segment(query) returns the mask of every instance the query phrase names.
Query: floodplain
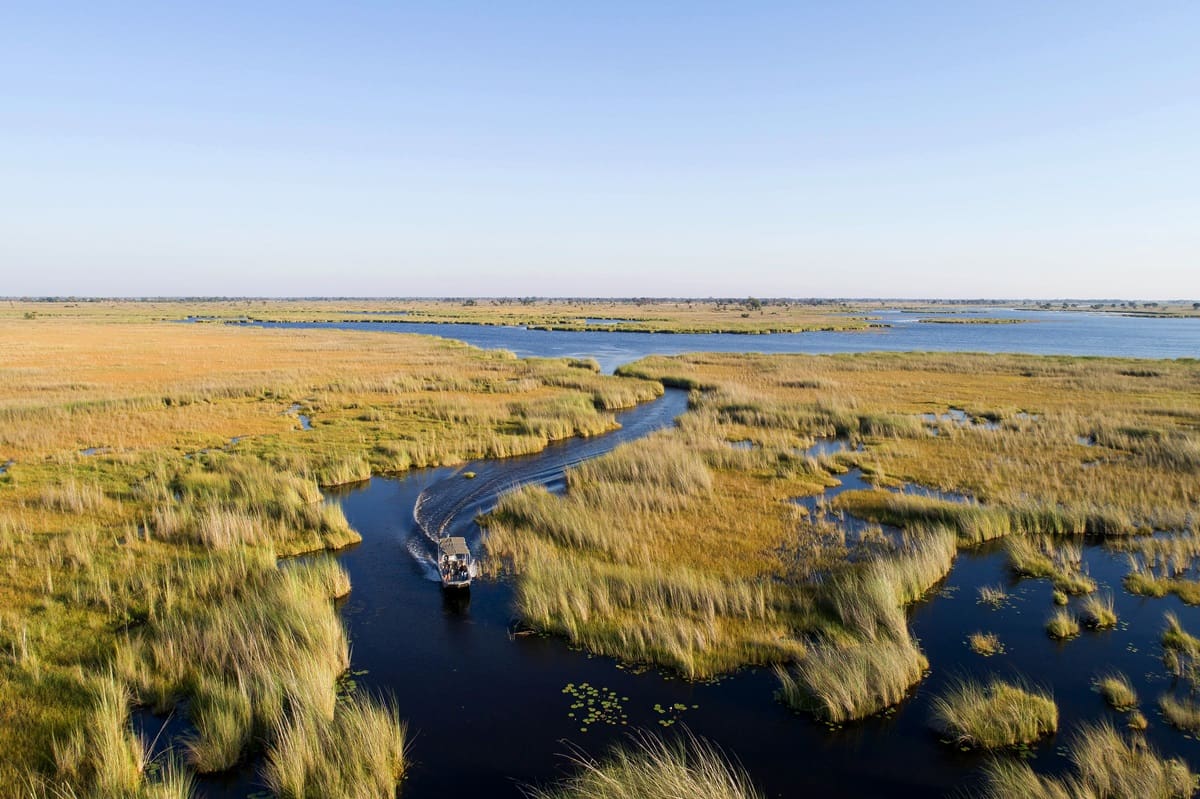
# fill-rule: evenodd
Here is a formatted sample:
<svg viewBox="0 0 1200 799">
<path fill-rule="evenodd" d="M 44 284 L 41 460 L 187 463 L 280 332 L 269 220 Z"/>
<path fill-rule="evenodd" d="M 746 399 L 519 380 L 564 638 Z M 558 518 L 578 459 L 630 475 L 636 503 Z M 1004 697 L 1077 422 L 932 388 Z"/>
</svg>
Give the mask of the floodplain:
<svg viewBox="0 0 1200 799">
<path fill-rule="evenodd" d="M 606 376 L 589 357 L 523 358 L 431 337 L 377 332 L 155 322 L 120 307 L 90 316 L 10 316 L 1 322 L 0 549 L 4 556 L 0 784 L 15 796 L 244 796 L 259 790 L 283 796 L 421 795 L 440 737 L 418 694 L 455 685 L 453 674 L 420 675 L 420 663 L 451 662 L 456 649 L 400 655 L 369 612 L 476 638 L 508 670 L 478 702 L 506 715 L 505 685 L 551 680 L 578 704 L 524 739 L 505 771 L 505 787 L 570 797 L 615 774 L 646 791 L 704 784 L 725 795 L 777 794 L 797 777 L 767 767 L 768 740 L 824 740 L 839 753 L 846 735 L 870 738 L 879 771 L 862 773 L 864 795 L 887 784 L 888 763 L 911 759 L 910 789 L 942 794 L 942 780 L 964 779 L 986 795 L 1113 795 L 1190 795 L 1196 763 L 1183 737 L 1196 729 L 1198 503 L 1200 366 L 1190 360 L 942 353 L 649 356 Z M 439 490 L 449 498 L 447 522 L 467 531 L 486 568 L 468 605 L 412 621 L 395 595 L 438 594 L 410 550 L 421 525 L 406 520 L 403 546 L 387 533 Z M 632 415 L 670 399 L 679 418 L 640 428 Z M 581 748 L 573 761 L 553 766 L 559 740 Z M 832 780 L 852 753 L 827 755 Z M 737 696 L 745 714 L 714 715 Z M 406 483 L 425 486 L 407 501 Z"/>
</svg>

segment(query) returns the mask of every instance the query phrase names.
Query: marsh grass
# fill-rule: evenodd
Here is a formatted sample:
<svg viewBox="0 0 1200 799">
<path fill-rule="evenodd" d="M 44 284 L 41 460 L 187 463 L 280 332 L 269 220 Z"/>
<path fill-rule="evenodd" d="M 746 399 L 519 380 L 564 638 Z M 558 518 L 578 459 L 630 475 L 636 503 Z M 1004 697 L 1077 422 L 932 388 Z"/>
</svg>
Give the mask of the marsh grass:
<svg viewBox="0 0 1200 799">
<path fill-rule="evenodd" d="M 406 767 L 406 730 L 395 704 L 355 696 L 334 706 L 331 718 L 308 707 L 296 707 L 275 731 L 264 769 L 264 779 L 273 792 L 282 799 L 351 799 L 394 796 Z"/>
<path fill-rule="evenodd" d="M 1103 597 L 1093 595 L 1085 598 L 1080 605 L 1080 618 L 1085 625 L 1094 629 L 1110 629 L 1116 627 L 1118 621 L 1118 617 L 1115 611 L 1113 598 L 1110 594 Z"/>
<path fill-rule="evenodd" d="M 45 486 L 40 490 L 38 498 L 42 506 L 51 510 L 74 514 L 94 513 L 104 506 L 105 498 L 103 490 L 96 484 L 81 483 L 75 480 L 69 480 L 62 484 Z"/>
<path fill-rule="evenodd" d="M 1139 736 L 1128 740 L 1107 723 L 1084 725 L 1073 737 L 1068 750 L 1074 773 L 1059 777 L 1038 776 L 1025 761 L 1013 758 L 998 758 L 986 766 L 983 796 L 989 799 L 1010 799 L 1015 796 L 1037 799 L 1187 799 L 1195 792 L 1195 778 L 1184 761 L 1177 758 L 1168 759 L 1160 757 Z"/>
<path fill-rule="evenodd" d="M 1013 536 L 1006 540 L 1010 568 L 1017 574 L 1028 577 L 1039 577 L 1050 578 L 1056 590 L 1072 595 L 1085 594 L 1095 591 L 1096 583 L 1081 571 L 1082 559 L 1082 547 L 1076 543 L 1054 541 L 1048 537 Z"/>
<path fill-rule="evenodd" d="M 995 586 L 980 586 L 978 590 L 981 602 L 988 605 L 994 609 L 998 609 L 1003 606 L 1009 596 L 1007 592 L 1002 586 L 997 585 Z"/>
<path fill-rule="evenodd" d="M 156 763 L 150 774 L 135 788 L 123 793 L 114 795 L 93 790 L 79 789 L 69 783 L 38 777 L 30 777 L 24 789 L 18 796 L 22 799 L 112 799 L 115 795 L 125 799 L 193 799 L 196 791 L 196 781 L 193 775 L 176 760 L 169 758 L 160 763 Z"/>
<path fill-rule="evenodd" d="M 1122 536 L 1143 530 L 1192 530 L 1196 507 L 1186 488 L 1197 472 L 1198 440 L 1189 403 L 1199 367 L 1193 362 L 1154 362 L 1155 377 L 1132 378 L 1125 374 L 1134 364 L 1116 359 L 1043 358 L 999 355 L 871 354 L 828 356 L 696 355 L 646 358 L 621 372 L 705 389 L 695 409 L 726 414 L 727 440 L 754 439 L 763 428 L 792 428 L 810 435 L 861 434 L 868 442 L 867 456 L 857 459 L 884 483 L 901 481 L 968 494 L 975 502 L 954 503 L 934 498 L 889 496 L 878 491 L 872 499 L 881 522 L 889 511 L 898 522 L 920 519 L 956 525 L 963 537 L 981 539 L 1009 533 Z M 961 407 L 970 417 L 1000 419 L 996 431 L 956 426 L 932 437 L 919 422 L 919 413 Z M 751 399 L 733 411 L 723 398 L 734 386 Z M 872 425 L 866 419 L 906 417 L 917 424 Z M 834 404 L 821 389 L 799 386 L 837 384 L 840 399 Z M 1076 444 L 1079 435 L 1093 435 L 1097 446 L 1083 449 Z M 863 493 L 838 498 L 850 509 Z M 987 523 L 971 518 L 982 513 Z"/>
<path fill-rule="evenodd" d="M 1168 611 L 1164 613 L 1165 628 L 1160 642 L 1165 649 L 1175 651 L 1193 658 L 1200 657 L 1200 639 L 1184 629 L 1175 613 Z"/>
<path fill-rule="evenodd" d="M 994 633 L 975 632 L 968 636 L 968 646 L 972 651 L 985 657 L 989 657 L 1003 652 L 1004 648 L 998 636 Z"/>
<path fill-rule="evenodd" d="M 955 553 L 954 536 L 948 530 L 932 531 L 895 556 L 871 562 L 858 571 L 833 581 L 818 594 L 818 608 L 839 625 L 835 628 L 826 628 L 827 639 L 814 647 L 791 669 L 776 667 L 776 675 L 780 684 L 779 699 L 794 709 L 807 712 L 834 724 L 864 718 L 899 703 L 922 678 L 930 665 L 909 634 L 902 607 L 920 598 L 949 571 Z"/>
<path fill-rule="evenodd" d="M 1046 632 L 1052 638 L 1058 640 L 1065 640 L 1078 636 L 1080 632 L 1080 624 L 1075 615 L 1066 609 L 1058 609 L 1050 616 L 1045 625 Z"/>
<path fill-rule="evenodd" d="M 192 695 L 191 716 L 197 732 L 187 743 L 189 762 L 200 772 L 219 772 L 233 767 L 278 724 L 286 707 L 312 712 L 332 713 L 337 678 L 350 664 L 346 635 L 331 603 L 331 594 L 343 588 L 344 581 L 330 575 L 338 566 L 305 566 L 280 570 L 274 566 L 248 571 L 243 582 L 224 585 L 225 597 L 211 596 L 209 602 L 190 602 L 152 622 L 140 633 L 130 636 L 119 662 L 143 699 L 162 707 L 176 697 Z"/>
<path fill-rule="evenodd" d="M 99 322 L 63 306 L 55 320 L 0 321 L 0 451 L 14 460 L 0 491 L 0 550 L 6 561 L 0 646 L 9 655 L 0 689 L 0 714 L 21 722 L 0 727 L 0 794 L 22 784 L 29 763 L 52 772 L 44 754 L 89 716 L 92 699 L 74 674 L 115 668 L 141 699 L 163 709 L 190 697 L 205 722 L 193 750 L 213 768 L 271 743 L 274 730 L 300 710 L 334 718 L 332 681 L 346 658 L 330 597 L 345 590 L 337 575 L 277 568 L 275 556 L 345 546 L 355 535 L 334 507 L 321 504 L 318 483 L 412 468 L 536 452 L 552 439 L 613 429 L 612 411 L 661 394 L 661 381 L 697 389 L 678 429 L 575 478 L 563 500 L 525 491 L 501 508 L 487 534 L 497 562 L 515 574 L 520 615 L 587 648 L 701 677 L 745 665 L 798 663 L 809 651 L 900 644 L 907 635 L 900 607 L 933 585 L 957 538 L 965 543 L 1012 533 L 1126 535 L 1134 531 L 1194 529 L 1197 458 L 1194 363 L 943 354 L 778 357 L 705 355 L 645 359 L 614 379 L 562 358 L 522 360 L 431 338 L 321 331 L 248 330 L 219 325 L 147 325 L 147 306 L 123 307 Z M 799 517 L 789 499 L 821 490 L 852 464 L 879 486 L 908 482 L 974 497 L 970 502 L 902 500 L 893 509 L 910 535 L 935 522 L 951 528 L 950 543 L 924 559 L 875 543 L 829 542 L 830 524 Z M 919 414 L 952 406 L 1001 423 L 997 430 L 952 427 L 930 437 Z M 866 450 L 816 460 L 799 454 L 817 437 L 836 435 L 866 444 Z M 848 574 L 873 574 L 858 603 L 829 593 L 851 585 Z M 1088 585 L 1065 548 L 1061 581 L 1074 592 Z M 301 432 L 287 410 L 301 401 L 314 429 Z M 276 659 L 265 651 L 284 633 L 292 638 Z M 219 670 L 207 652 L 221 653 L 238 668 Z M 743 440 L 760 444 L 744 453 L 722 443 Z M 71 790 L 91 791 L 85 768 Z M 96 445 L 107 451 L 83 458 L 78 451 Z M 878 613 L 879 597 L 887 597 L 894 610 Z"/>
<path fill-rule="evenodd" d="M 357 455 L 315 467 L 315 474 L 316 480 L 319 485 L 324 487 L 344 485 L 366 481 L 371 477 L 371 466 L 363 455 Z"/>
<path fill-rule="evenodd" d="M 1165 720 L 1170 724 L 1180 730 L 1193 733 L 1200 732 L 1200 706 L 1194 697 L 1180 698 L 1170 694 L 1164 694 L 1159 698 L 1158 706 Z"/>
<path fill-rule="evenodd" d="M 115 796 L 138 791 L 146 765 L 146 755 L 142 744 L 128 724 L 130 695 L 124 684 L 112 673 L 95 680 L 92 687 L 94 700 L 90 717 L 86 724 L 75 730 L 64 740 L 55 744 L 53 754 L 58 775 L 68 784 L 88 785 L 101 796 Z"/>
<path fill-rule="evenodd" d="M 936 698 L 932 705 L 932 725 L 946 740 L 960 746 L 989 749 L 1032 743 L 1057 730 L 1058 710 L 1050 694 L 1036 690 L 1026 685 L 1010 683 L 994 678 L 985 683 L 960 680 L 952 684 L 944 694 Z"/>
<path fill-rule="evenodd" d="M 1187 556 L 1165 560 L 1157 567 L 1146 558 L 1136 555 L 1130 555 L 1130 570 L 1123 582 L 1125 589 L 1135 595 L 1158 597 L 1174 594 L 1188 605 L 1200 605 L 1200 581 L 1191 576 L 1197 574 L 1198 557 L 1195 553 Z"/>
<path fill-rule="evenodd" d="M 1137 693 L 1129 679 L 1119 671 L 1099 676 L 1094 683 L 1098 692 L 1113 709 L 1120 711 L 1131 711 L 1137 708 L 1138 702 Z"/>
<path fill-rule="evenodd" d="M 613 748 L 602 761 L 580 755 L 574 756 L 575 774 L 555 786 L 527 789 L 526 794 L 532 799 L 699 799 L 759 799 L 762 795 L 756 790 L 744 769 L 732 762 L 713 745 L 690 734 L 674 741 L 666 741 L 647 734 L 632 736 L 629 744 Z"/>
<path fill-rule="evenodd" d="M 145 324 L 144 306 L 130 306 L 131 316 L 77 319 L 73 309 L 33 325 L 0 320 L 0 462 L 15 461 L 0 478 L 0 649 L 5 653 L 0 688 L 0 717 L 21 722 L 0 725 L 0 795 L 14 795 L 26 783 L 91 797 L 102 775 L 95 768 L 52 763 L 51 749 L 69 755 L 71 735 L 91 716 L 90 677 L 114 669 L 142 701 L 163 712 L 188 699 L 196 730 L 184 751 L 198 770 L 223 770 L 270 744 L 281 717 L 295 709 L 332 714 L 336 679 L 347 662 L 345 640 L 331 599 L 350 590 L 344 571 L 327 561 L 277 567 L 276 556 L 338 549 L 359 540 L 336 504 L 324 503 L 318 487 L 421 466 L 536 452 L 553 438 L 600 433 L 615 427 L 611 411 L 661 395 L 660 383 L 599 375 L 592 364 L 558 359 L 523 360 L 430 337 L 324 331 L 250 330 L 226 326 Z M 159 784 L 142 776 L 107 795 L 137 795 Z M 312 430 L 298 429 L 295 406 L 313 419 Z"/>
<path fill-rule="evenodd" d="M 791 669 L 776 667 L 780 700 L 794 709 L 808 712 L 825 721 L 839 723 L 865 718 L 901 702 L 928 669 L 928 661 L 910 639 L 899 641 L 881 640 L 840 648 L 827 646 L 812 649 L 807 656 Z"/>
<path fill-rule="evenodd" d="M 587 649 L 633 661 L 663 664 L 689 677 L 704 677 L 748 663 L 786 660 L 804 651 L 803 643 L 788 633 L 789 618 L 799 614 L 803 600 L 785 587 L 759 578 L 778 567 L 769 545 L 780 538 L 787 520 L 782 507 L 771 508 L 756 482 L 710 468 L 703 445 L 698 450 L 667 434 L 621 446 L 606 456 L 567 472 L 567 496 L 559 498 L 539 488 L 519 490 L 505 496 L 485 521 L 489 568 L 517 573 L 516 606 L 523 620 L 534 627 L 563 635 Z M 756 503 L 749 513 L 708 517 L 716 503 L 729 502 L 730 495 Z"/>
<path fill-rule="evenodd" d="M 945 530 L 913 530 L 911 543 L 856 565 L 855 575 L 833 581 L 829 592 L 807 582 L 820 563 L 845 571 L 842 550 L 822 550 L 819 531 L 808 518 L 800 519 L 802 545 L 791 549 L 783 543 L 795 537 L 796 516 L 785 501 L 793 480 L 829 479 L 806 463 L 774 459 L 765 451 L 732 451 L 714 431 L 715 421 L 695 418 L 678 429 L 627 445 L 568 472 L 566 496 L 557 497 L 542 489 L 522 489 L 505 496 L 485 521 L 489 568 L 517 574 L 516 606 L 523 621 L 536 628 L 564 635 L 590 651 L 666 666 L 694 679 L 754 663 L 779 663 L 801 658 L 811 647 L 798 633 L 806 631 L 844 644 L 872 636 L 858 625 L 882 623 L 873 609 L 860 614 L 854 594 L 876 592 L 891 606 L 885 624 L 904 630 L 899 607 L 917 599 L 948 572 L 956 550 L 954 534 Z M 905 687 L 921 673 L 916 651 L 905 653 Z M 866 656 L 857 660 L 866 669 L 880 661 Z M 764 481 L 757 472 L 768 467 L 775 476 Z"/>
<path fill-rule="evenodd" d="M 1186 680 L 1194 689 L 1200 685 L 1200 639 L 1185 630 L 1174 613 L 1169 611 L 1164 614 L 1165 626 L 1161 640 L 1163 651 L 1163 663 L 1170 675 Z"/>
</svg>

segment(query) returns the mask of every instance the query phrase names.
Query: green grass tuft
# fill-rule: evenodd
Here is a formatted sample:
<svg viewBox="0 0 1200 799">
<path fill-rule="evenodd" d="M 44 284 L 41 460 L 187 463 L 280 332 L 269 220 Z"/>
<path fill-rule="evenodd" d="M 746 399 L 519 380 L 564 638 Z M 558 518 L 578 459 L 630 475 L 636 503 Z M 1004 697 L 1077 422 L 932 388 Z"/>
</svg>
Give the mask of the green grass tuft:
<svg viewBox="0 0 1200 799">
<path fill-rule="evenodd" d="M 711 744 L 689 735 L 672 743 L 647 735 L 633 737 L 631 746 L 615 747 L 602 762 L 581 756 L 574 758 L 577 773 L 556 786 L 526 791 L 532 799 L 684 799 L 762 799 L 744 770 L 733 763 Z"/>
<path fill-rule="evenodd" d="M 1082 727 L 1070 744 L 1070 756 L 1075 772 L 1063 777 L 1043 777 L 1036 774 L 1026 762 L 1011 758 L 993 760 L 985 769 L 984 799 L 1131 799 L 1186 799 L 1194 794 L 1195 779 L 1183 759 L 1162 759 L 1140 739 L 1128 740 L 1107 723 Z"/>
<path fill-rule="evenodd" d="M 1083 624 L 1094 629 L 1109 629 L 1115 627 L 1118 622 L 1118 617 L 1115 611 L 1113 598 L 1110 594 L 1104 597 L 1090 596 L 1084 599 L 1080 607 L 1081 611 L 1080 616 Z"/>
<path fill-rule="evenodd" d="M 1169 694 L 1164 694 L 1159 699 L 1159 708 L 1167 722 L 1178 729 L 1188 732 L 1200 732 L 1200 704 L 1192 697 L 1181 699 Z"/>
<path fill-rule="evenodd" d="M 931 724 L 942 736 L 959 746 L 990 749 L 1032 743 L 1057 730 L 1058 712 L 1052 696 L 1024 686 L 993 679 L 985 684 L 963 681 L 953 684 L 946 694 L 934 700 Z"/>
<path fill-rule="evenodd" d="M 310 708 L 294 713 L 275 730 L 274 741 L 267 754 L 264 778 L 271 790 L 282 799 L 358 799 L 362 797 L 394 797 L 406 766 L 405 744 L 406 730 L 394 705 L 360 697 L 354 697 L 335 706 L 331 718 Z"/>
<path fill-rule="evenodd" d="M 1003 652 L 1004 648 L 998 636 L 994 633 L 975 632 L 968 637 L 968 645 L 972 651 L 986 657 L 992 656 Z"/>
<path fill-rule="evenodd" d="M 1065 640 L 1080 635 L 1080 626 L 1078 620 L 1071 612 L 1065 609 L 1059 609 L 1054 612 L 1046 622 L 1046 632 L 1052 638 L 1058 640 Z"/>
<path fill-rule="evenodd" d="M 1130 711 L 1136 709 L 1138 702 L 1137 694 L 1132 684 L 1126 676 L 1118 671 L 1098 677 L 1095 682 L 1095 687 L 1108 704 L 1115 709 L 1121 711 Z"/>
</svg>

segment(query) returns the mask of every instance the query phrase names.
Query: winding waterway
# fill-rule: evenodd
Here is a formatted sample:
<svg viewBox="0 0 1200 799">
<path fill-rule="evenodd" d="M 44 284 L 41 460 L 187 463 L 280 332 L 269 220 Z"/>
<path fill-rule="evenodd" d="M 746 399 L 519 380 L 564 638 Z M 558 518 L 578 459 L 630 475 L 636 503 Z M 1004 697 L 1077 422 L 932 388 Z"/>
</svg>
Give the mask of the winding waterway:
<svg viewBox="0 0 1200 799">
<path fill-rule="evenodd" d="M 1182 756 L 1200 770 L 1199 744 L 1171 730 L 1152 713 L 1155 698 L 1170 685 L 1158 660 L 1162 613 L 1174 609 L 1187 627 L 1200 627 L 1200 608 L 1186 607 L 1175 598 L 1143 599 L 1122 591 L 1123 559 L 1096 546 L 1085 547 L 1085 568 L 1115 598 L 1121 626 L 1060 644 L 1045 637 L 1042 623 L 1052 606 L 1048 581 L 1015 581 L 996 547 L 963 551 L 939 592 L 911 609 L 911 625 L 932 665 L 929 677 L 893 713 L 835 730 L 790 712 L 772 698 L 776 682 L 769 669 L 748 669 L 712 683 L 692 683 L 655 671 L 638 673 L 613 661 L 573 650 L 561 639 L 512 636 L 512 587 L 504 581 L 477 580 L 468 597 L 442 594 L 428 566 L 429 536 L 439 529 L 465 536 L 477 547 L 479 532 L 474 516 L 491 507 L 502 492 L 529 482 L 561 488 L 564 468 L 670 424 L 686 408 L 686 394 L 670 389 L 663 398 L 617 415 L 622 429 L 604 436 L 560 442 L 537 455 L 414 472 L 402 478 L 378 478 L 333 496 L 364 541 L 340 555 L 354 588 L 342 611 L 352 643 L 352 667 L 358 690 L 393 696 L 409 727 L 411 766 L 401 792 L 406 799 L 458 796 L 519 797 L 522 785 L 543 783 L 571 771 L 567 755 L 577 749 L 595 755 L 636 728 L 671 735 L 682 726 L 717 743 L 744 766 L 768 796 L 943 797 L 976 784 L 982 759 L 939 742 L 927 726 L 930 699 L 963 674 L 1031 675 L 1054 691 L 1063 724 L 1058 735 L 1029 753 L 1039 771 L 1061 771 L 1068 766 L 1062 746 L 1080 723 L 1106 718 L 1122 723 L 1091 688 L 1094 668 L 1120 669 L 1130 676 L 1152 721 L 1146 738 L 1162 752 Z M 565 333 L 474 326 L 348 323 L 337 327 L 436 333 L 522 354 L 596 356 L 606 369 L 644 354 L 704 350 L 775 352 L 776 336 L 694 336 L 606 333 Z M 903 325 L 888 330 L 930 330 L 930 349 L 1041 351 L 1011 346 L 1018 338 L 989 336 L 1021 329 L 1047 331 L 1044 314 L 1028 325 Z M 1155 355 L 1175 357 L 1200 353 L 1200 321 L 1111 318 L 1129 330 L 1157 327 Z M 1076 329 L 1056 346 L 1100 349 L 1090 354 L 1139 355 L 1151 350 L 1138 336 L 1091 335 Z M 847 336 L 863 336 L 861 349 L 899 349 L 880 344 L 898 332 L 802 335 L 807 352 L 848 350 Z M 586 685 L 614 698 L 617 711 L 585 725 L 572 713 L 578 686 Z M 201 785 L 207 797 L 245 797 L 258 790 L 253 763 L 240 771 Z M 1004 654 L 985 660 L 967 649 L 965 637 L 976 630 L 996 631 L 1007 648 Z M 977 587 L 1006 584 L 1011 600 L 998 610 L 978 602 Z M 815 341 L 843 341 L 843 349 L 825 350 Z M 138 723 L 152 732 L 157 722 L 142 714 Z"/>
</svg>

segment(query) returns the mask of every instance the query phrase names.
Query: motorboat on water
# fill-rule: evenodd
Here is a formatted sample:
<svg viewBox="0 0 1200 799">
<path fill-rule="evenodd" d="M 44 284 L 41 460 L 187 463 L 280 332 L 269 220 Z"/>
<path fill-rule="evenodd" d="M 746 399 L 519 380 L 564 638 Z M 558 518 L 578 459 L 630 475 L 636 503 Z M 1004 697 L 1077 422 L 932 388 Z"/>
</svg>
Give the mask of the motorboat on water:
<svg viewBox="0 0 1200 799">
<path fill-rule="evenodd" d="M 443 588 L 469 588 L 471 583 L 473 561 L 465 539 L 461 537 L 443 537 L 438 540 L 438 566 Z"/>
</svg>

